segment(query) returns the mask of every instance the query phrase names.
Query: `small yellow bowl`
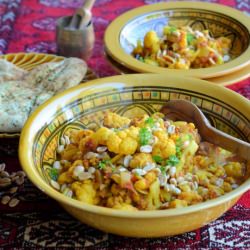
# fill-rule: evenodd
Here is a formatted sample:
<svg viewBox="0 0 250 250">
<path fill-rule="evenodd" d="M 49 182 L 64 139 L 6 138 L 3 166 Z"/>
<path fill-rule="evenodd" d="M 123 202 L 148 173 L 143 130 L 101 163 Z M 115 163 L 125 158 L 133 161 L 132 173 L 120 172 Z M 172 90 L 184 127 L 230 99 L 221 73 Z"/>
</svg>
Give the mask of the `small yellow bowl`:
<svg viewBox="0 0 250 250">
<path fill-rule="evenodd" d="M 223 86 L 228 86 L 235 83 L 242 81 L 250 77 L 250 64 L 236 71 L 235 72 L 220 76 L 217 77 L 209 78 L 209 81 L 214 83 L 215 84 Z M 136 72 L 123 66 L 116 61 L 112 59 L 113 58 L 106 54 L 105 53 L 105 57 L 108 62 L 115 71 L 119 74 L 135 74 Z"/>
<path fill-rule="evenodd" d="M 120 65 L 136 72 L 153 73 L 173 73 L 177 75 L 190 76 L 203 79 L 213 78 L 235 72 L 245 67 L 250 64 L 250 18 L 242 12 L 226 6 L 212 3 L 198 2 L 185 2 L 159 3 L 136 8 L 123 14 L 117 18 L 110 24 L 106 30 L 104 39 L 106 52 L 110 56 Z M 201 30 L 208 29 L 211 33 L 213 37 L 225 36 L 231 39 L 232 43 L 230 54 L 235 58 L 224 64 L 208 68 L 183 70 L 179 69 L 172 69 L 164 68 L 143 63 L 131 56 L 131 52 L 136 45 L 138 40 L 142 40 L 148 30 L 154 30 L 160 34 L 163 28 L 167 24 L 179 27 L 188 25 L 197 30 Z"/>
<path fill-rule="evenodd" d="M 70 89 L 50 99 L 35 111 L 27 121 L 21 133 L 19 148 L 19 158 L 22 166 L 28 177 L 38 188 L 57 201 L 71 214 L 82 222 L 104 231 L 125 236 L 142 237 L 155 237 L 178 234 L 199 228 L 217 218 L 231 207 L 250 186 L 250 179 L 233 191 L 221 197 L 185 208 L 153 211 L 123 211 L 86 204 L 74 199 L 67 197 L 53 188 L 50 184 L 50 178 L 48 174 L 56 157 L 56 150 L 60 142 L 60 137 L 70 129 L 89 128 L 96 128 L 102 119 L 105 111 L 112 111 L 127 116 L 131 116 L 144 113 L 151 114 L 159 110 L 166 101 L 176 99 L 184 99 L 192 101 L 200 107 L 215 127 L 246 141 L 250 142 L 250 102 L 235 92 L 199 79 L 194 79 L 186 77 L 175 77 L 162 74 L 136 74 L 132 75 L 117 76 L 95 80 Z"/>
</svg>

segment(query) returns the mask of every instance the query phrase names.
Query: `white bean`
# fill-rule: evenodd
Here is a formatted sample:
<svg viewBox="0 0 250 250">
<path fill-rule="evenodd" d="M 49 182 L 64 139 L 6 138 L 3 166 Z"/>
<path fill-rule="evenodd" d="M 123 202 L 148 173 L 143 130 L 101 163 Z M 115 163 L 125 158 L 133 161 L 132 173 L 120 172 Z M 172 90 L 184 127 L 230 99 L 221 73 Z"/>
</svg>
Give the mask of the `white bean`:
<svg viewBox="0 0 250 250">
<path fill-rule="evenodd" d="M 51 179 L 50 182 L 53 188 L 54 187 L 56 190 L 60 190 L 60 186 L 59 183 Z"/>
<path fill-rule="evenodd" d="M 89 152 L 84 155 L 84 159 L 98 158 L 99 155 L 97 153 L 91 152 Z"/>
<path fill-rule="evenodd" d="M 143 153 L 151 153 L 152 151 L 152 146 L 150 145 L 145 145 L 140 147 L 140 152 Z"/>
<path fill-rule="evenodd" d="M 92 174 L 91 174 L 88 172 L 81 172 L 78 176 L 79 180 L 81 180 L 81 181 L 89 179 L 93 177 Z"/>
<path fill-rule="evenodd" d="M 169 134 L 174 134 L 175 132 L 175 125 L 171 125 L 169 126 L 168 126 L 167 130 Z"/>
<path fill-rule="evenodd" d="M 125 167 L 128 167 L 130 162 L 133 157 L 130 155 L 128 155 L 124 157 L 124 159 L 123 163 Z"/>
<path fill-rule="evenodd" d="M 62 168 L 60 162 L 59 161 L 55 161 L 53 164 L 53 168 L 60 170 Z"/>
<path fill-rule="evenodd" d="M 102 147 L 97 147 L 96 151 L 99 153 L 102 153 L 106 151 L 107 149 L 107 147 L 105 146 L 100 146 Z"/>
<path fill-rule="evenodd" d="M 155 168 L 157 166 L 153 163 L 149 163 L 142 169 L 147 172 Z"/>
<path fill-rule="evenodd" d="M 133 168 L 132 173 L 135 173 L 141 176 L 145 175 L 147 172 L 145 170 L 137 168 L 138 169 L 134 169 Z"/>
<path fill-rule="evenodd" d="M 59 145 L 57 149 L 57 151 L 59 154 L 63 152 L 64 150 L 64 145 Z"/>
<path fill-rule="evenodd" d="M 89 167 L 88 172 L 88 173 L 92 174 L 95 173 L 96 169 L 93 167 Z"/>
<path fill-rule="evenodd" d="M 75 177 L 79 177 L 80 174 L 84 172 L 84 170 L 85 170 L 83 166 L 79 165 L 75 167 L 73 171 L 73 176 Z"/>
<path fill-rule="evenodd" d="M 173 177 L 175 175 L 176 171 L 176 167 L 170 167 L 169 172 L 170 176 Z"/>
</svg>

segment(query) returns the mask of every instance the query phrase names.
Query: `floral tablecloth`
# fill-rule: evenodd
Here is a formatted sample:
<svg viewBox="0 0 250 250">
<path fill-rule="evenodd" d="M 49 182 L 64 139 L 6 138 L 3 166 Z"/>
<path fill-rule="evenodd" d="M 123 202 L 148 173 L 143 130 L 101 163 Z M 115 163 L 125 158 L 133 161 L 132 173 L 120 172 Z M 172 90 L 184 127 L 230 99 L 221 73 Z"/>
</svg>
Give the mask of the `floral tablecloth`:
<svg viewBox="0 0 250 250">
<path fill-rule="evenodd" d="M 62 210 L 60 206 L 37 189 L 27 180 L 14 195 L 21 201 L 16 207 L 0 204 L 0 249 L 45 249 L 54 247 L 60 249 L 86 248 L 95 249 L 220 249 L 250 249 L 250 191 L 245 194 L 233 208 L 215 221 L 204 227 L 191 232 L 176 236 L 153 239 L 139 239 L 116 236 L 99 231 L 79 222 Z M 0 53 L 31 52 L 56 53 L 55 34 L 55 22 L 58 17 L 72 14 L 75 8 L 82 6 L 83 0 L 0 0 Z M 106 27 L 115 17 L 128 10 L 138 6 L 160 2 L 156 0 L 96 0 L 93 12 L 94 16 L 93 20 L 96 34 L 96 41 L 93 55 L 88 62 L 89 66 L 101 77 L 116 74 L 105 60 L 103 53 L 103 35 Z M 0 144 L 6 148 L 5 153 L 0 153 L 0 163 L 5 163 L 7 172 L 20 171 L 20 165 L 14 149 L 15 144 L 6 145 L 6 141 L 1 139 Z M 205 2 L 215 2 L 235 7 L 246 14 L 250 12 L 250 5 L 249 0 L 208 0 Z M 250 79 L 228 87 L 250 99 Z M 0 189 L 0 199 L 3 194 Z"/>
</svg>

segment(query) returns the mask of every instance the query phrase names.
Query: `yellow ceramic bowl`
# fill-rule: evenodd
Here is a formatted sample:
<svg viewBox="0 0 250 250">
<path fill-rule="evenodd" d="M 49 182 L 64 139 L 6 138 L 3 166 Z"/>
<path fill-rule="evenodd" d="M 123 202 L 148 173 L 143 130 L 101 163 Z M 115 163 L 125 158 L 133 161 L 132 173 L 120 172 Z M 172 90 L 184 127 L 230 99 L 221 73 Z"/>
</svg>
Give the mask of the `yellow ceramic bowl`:
<svg viewBox="0 0 250 250">
<path fill-rule="evenodd" d="M 168 2 L 148 5 L 134 9 L 123 14 L 114 20 L 107 28 L 104 39 L 106 52 L 116 61 L 123 66 L 136 72 L 166 73 L 168 74 L 171 72 L 177 75 L 190 76 L 205 79 L 212 78 L 228 74 L 239 70 L 250 64 L 250 18 L 243 13 L 227 6 L 217 4 L 201 2 L 185 2 L 181 1 L 179 2 L 170 3 Z M 163 28 L 167 24 L 179 27 L 188 25 L 197 30 L 201 30 L 208 29 L 211 33 L 213 37 L 225 36 L 231 39 L 232 45 L 229 53 L 235 58 L 224 64 L 208 68 L 183 70 L 177 69 L 169 69 L 151 65 L 141 62 L 130 55 L 133 49 L 136 45 L 138 39 L 142 40 L 148 30 L 154 30 L 160 34 Z"/>
<path fill-rule="evenodd" d="M 224 86 L 228 86 L 235 83 L 242 81 L 250 77 L 250 64 L 248 64 L 248 65 L 234 72 L 224 75 L 216 77 L 210 78 L 209 77 L 209 81 L 214 83 L 218 85 Z M 107 54 L 105 54 L 105 57 L 106 59 L 114 70 L 119 74 L 135 74 L 136 72 L 132 70 L 127 68 L 120 64 Z"/>
<path fill-rule="evenodd" d="M 38 108 L 28 120 L 21 133 L 19 149 L 19 158 L 22 166 L 29 178 L 38 188 L 57 201 L 71 214 L 82 222 L 104 231 L 126 236 L 141 237 L 154 237 L 178 234 L 196 229 L 217 218 L 231 207 L 250 186 L 250 179 L 233 191 L 219 198 L 185 208 L 154 211 L 123 211 L 86 204 L 65 196 L 51 187 L 48 174 L 56 155 L 56 149 L 59 144 L 59 138 L 70 129 L 76 129 L 88 127 L 97 128 L 103 117 L 103 112 L 109 110 L 127 116 L 132 116 L 144 113 L 150 114 L 159 110 L 166 101 L 176 99 L 187 99 L 197 104 L 204 112 L 214 126 L 246 141 L 250 142 L 250 101 L 234 92 L 202 80 L 182 77 L 167 76 L 163 74 L 130 74 L 132 75 L 117 76 L 96 80 L 70 89 L 54 97 Z"/>
</svg>

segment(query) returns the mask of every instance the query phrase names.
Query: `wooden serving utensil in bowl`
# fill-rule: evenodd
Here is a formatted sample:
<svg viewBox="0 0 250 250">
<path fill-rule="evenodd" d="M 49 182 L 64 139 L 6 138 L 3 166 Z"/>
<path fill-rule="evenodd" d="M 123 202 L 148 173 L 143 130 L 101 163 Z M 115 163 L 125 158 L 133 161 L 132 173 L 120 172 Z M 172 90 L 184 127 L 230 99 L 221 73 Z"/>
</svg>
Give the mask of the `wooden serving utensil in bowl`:
<svg viewBox="0 0 250 250">
<path fill-rule="evenodd" d="M 208 120 L 202 112 L 196 105 L 189 101 L 183 100 L 171 100 L 162 107 L 161 112 L 168 118 L 174 120 L 183 120 L 189 122 L 193 122 L 196 126 L 203 140 L 214 144 L 234 153 L 239 156 L 246 160 L 250 160 L 250 143 L 248 143 L 223 132 L 211 126 L 210 122 Z"/>
</svg>

